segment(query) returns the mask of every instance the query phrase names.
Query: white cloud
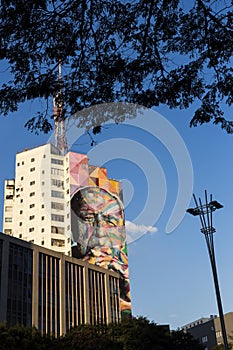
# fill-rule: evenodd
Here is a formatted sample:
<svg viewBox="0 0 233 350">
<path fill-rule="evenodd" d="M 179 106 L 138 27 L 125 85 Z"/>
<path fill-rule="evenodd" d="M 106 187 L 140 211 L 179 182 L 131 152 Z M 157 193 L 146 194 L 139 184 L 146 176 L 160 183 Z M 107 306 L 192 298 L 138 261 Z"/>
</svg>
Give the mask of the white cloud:
<svg viewBox="0 0 233 350">
<path fill-rule="evenodd" d="M 152 226 L 148 226 L 141 224 L 142 225 L 138 225 L 130 221 L 126 221 L 125 224 L 126 228 L 127 242 L 128 244 L 133 242 L 137 240 L 147 233 L 149 233 L 147 232 L 153 233 L 157 232 L 157 228 Z"/>
</svg>

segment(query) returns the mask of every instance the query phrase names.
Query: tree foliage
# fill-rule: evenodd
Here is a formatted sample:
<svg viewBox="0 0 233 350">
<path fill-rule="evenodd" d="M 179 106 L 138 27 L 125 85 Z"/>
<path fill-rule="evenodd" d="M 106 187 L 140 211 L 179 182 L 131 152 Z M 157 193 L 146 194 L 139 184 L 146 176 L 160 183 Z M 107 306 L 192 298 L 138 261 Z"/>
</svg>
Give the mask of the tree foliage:
<svg viewBox="0 0 233 350">
<path fill-rule="evenodd" d="M 34 328 L 29 328 L 18 325 L 8 327 L 4 324 L 0 325 L 0 350 L 28 350 L 32 349 L 39 350 L 104 350 L 108 349 L 115 350 L 202 350 L 203 348 L 197 341 L 193 339 L 191 335 L 181 332 L 170 332 L 143 317 L 125 320 L 120 324 L 101 325 L 81 325 L 73 329 L 67 334 L 59 338 L 55 338 L 52 336 L 42 336 L 39 331 Z"/>
<path fill-rule="evenodd" d="M 30 120 L 27 125 L 30 130 L 36 129 L 48 132 L 51 128 L 50 119 L 53 115 L 51 99 L 55 95 L 58 103 L 62 99 L 64 117 L 90 106 L 101 103 L 126 101 L 149 107 L 165 104 L 171 108 L 187 108 L 195 102 L 196 109 L 190 123 L 194 126 L 212 121 L 214 124 L 218 124 L 229 133 L 233 133 L 233 121 L 224 114 L 224 105 L 231 106 L 233 99 L 232 85 L 233 81 L 232 57 L 233 39 L 233 5 L 231 0 L 220 1 L 216 0 L 194 0 L 190 2 L 175 0 L 11 0 L 2 0 L 0 7 L 0 59 L 9 74 L 8 79 L 2 80 L 0 91 L 0 113 L 4 115 L 16 111 L 21 103 L 39 98 L 45 101 L 45 108 Z M 58 77 L 58 64 L 62 64 L 62 81 Z"/>
</svg>

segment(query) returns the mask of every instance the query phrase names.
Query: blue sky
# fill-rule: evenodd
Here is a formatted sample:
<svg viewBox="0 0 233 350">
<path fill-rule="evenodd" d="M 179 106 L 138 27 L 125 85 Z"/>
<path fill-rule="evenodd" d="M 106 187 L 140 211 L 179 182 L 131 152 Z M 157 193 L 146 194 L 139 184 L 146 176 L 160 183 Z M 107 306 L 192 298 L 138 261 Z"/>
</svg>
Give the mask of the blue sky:
<svg viewBox="0 0 233 350">
<path fill-rule="evenodd" d="M 133 229 L 137 239 L 128 246 L 133 312 L 134 316 L 141 315 L 161 324 L 168 323 L 174 329 L 200 317 L 218 313 L 210 265 L 204 238 L 200 231 L 199 219 L 185 214 L 179 225 L 170 234 L 166 233 L 166 227 L 174 207 L 178 191 L 185 187 L 186 182 L 190 180 L 190 173 L 178 184 L 178 170 L 174 155 L 183 160 L 182 150 L 175 144 L 172 153 L 167 149 L 167 145 L 152 133 L 132 125 L 121 125 L 107 124 L 96 138 L 97 144 L 96 148 L 91 147 L 89 137 L 83 136 L 73 144 L 72 149 L 78 152 L 89 154 L 90 164 L 103 165 L 107 167 L 109 177 L 122 180 L 125 190 L 126 220 L 136 225 Z M 174 129 L 180 135 L 191 159 L 193 172 L 193 191 L 199 197 L 204 198 L 204 189 L 213 194 L 213 198 L 223 204 L 224 208 L 214 213 L 214 225 L 217 231 L 215 238 L 216 257 L 224 312 L 233 311 L 233 290 L 232 275 L 233 257 L 232 253 L 233 241 L 232 225 L 233 191 L 232 181 L 233 177 L 232 156 L 233 136 L 227 134 L 215 126 L 206 125 L 196 128 L 189 128 L 189 121 L 193 111 L 168 110 L 165 106 L 155 110 L 175 127 L 158 132 L 169 139 L 174 137 Z M 1 144 L 0 169 L 0 183 L 1 189 L 0 198 L 1 222 L 2 220 L 3 186 L 4 179 L 14 177 L 15 154 L 26 148 L 32 148 L 47 142 L 50 136 L 41 134 L 39 136 L 29 133 L 23 126 L 38 105 L 26 104 L 16 113 L 0 119 Z M 153 121 L 145 119 L 145 125 L 153 127 Z M 147 216 L 139 216 L 146 207 Z M 153 194 L 148 205 L 148 191 Z M 195 206 L 191 197 L 189 206 Z M 148 232 L 142 229 L 142 225 L 148 227 Z M 95 163 L 100 159 L 101 164 Z M 184 162 L 184 168 L 188 165 Z M 101 156 L 107 154 L 106 158 Z"/>
</svg>

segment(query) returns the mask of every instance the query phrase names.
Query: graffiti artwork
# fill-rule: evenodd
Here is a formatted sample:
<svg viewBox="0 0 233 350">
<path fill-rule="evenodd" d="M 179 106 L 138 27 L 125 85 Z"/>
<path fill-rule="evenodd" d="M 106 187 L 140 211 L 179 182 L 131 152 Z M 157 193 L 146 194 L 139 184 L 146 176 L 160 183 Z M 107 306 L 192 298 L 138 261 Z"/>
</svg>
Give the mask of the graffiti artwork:
<svg viewBox="0 0 233 350">
<path fill-rule="evenodd" d="M 83 260 L 107 269 L 111 269 L 116 271 L 121 275 L 120 284 L 120 307 L 122 316 L 131 315 L 131 309 L 127 252 L 124 211 L 123 205 L 120 198 L 122 196 L 120 183 L 114 180 L 109 180 L 107 177 L 106 169 L 91 166 L 87 167 L 86 159 L 82 157 L 85 167 L 80 164 L 74 166 L 75 163 L 73 158 L 73 167 L 76 171 L 73 174 L 71 168 L 71 177 L 73 175 L 71 206 L 71 222 L 73 246 L 72 247 L 72 255 Z M 77 169 L 82 169 L 82 177 L 78 176 Z M 89 184 L 87 187 L 87 175 Z"/>
</svg>

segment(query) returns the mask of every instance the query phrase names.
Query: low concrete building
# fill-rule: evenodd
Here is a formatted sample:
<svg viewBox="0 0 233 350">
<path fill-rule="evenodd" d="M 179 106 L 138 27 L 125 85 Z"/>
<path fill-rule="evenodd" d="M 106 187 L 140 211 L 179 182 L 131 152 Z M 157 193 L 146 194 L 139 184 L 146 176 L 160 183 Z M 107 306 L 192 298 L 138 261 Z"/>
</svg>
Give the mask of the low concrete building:
<svg viewBox="0 0 233 350">
<path fill-rule="evenodd" d="M 201 318 L 197 320 L 187 324 L 181 327 L 181 330 L 188 332 L 203 345 L 205 350 L 211 350 L 218 345 L 223 344 L 223 341 L 221 329 L 220 318 L 216 315 L 212 315 L 208 318 Z M 233 312 L 229 312 L 224 315 L 224 318 L 228 342 L 232 342 L 233 330 Z"/>
<path fill-rule="evenodd" d="M 0 233 L 0 322 L 6 321 L 9 325 L 21 324 L 27 326 L 34 326 L 44 333 L 49 333 L 57 336 L 64 334 L 71 328 L 80 324 L 104 324 L 120 321 L 120 313 L 119 273 L 99 267 L 89 263 L 37 245 Z"/>
</svg>

